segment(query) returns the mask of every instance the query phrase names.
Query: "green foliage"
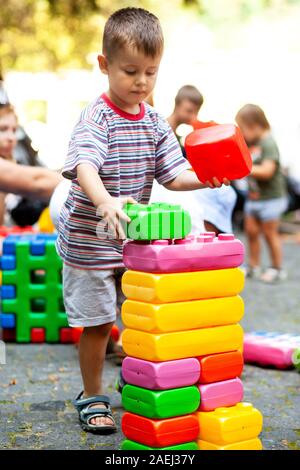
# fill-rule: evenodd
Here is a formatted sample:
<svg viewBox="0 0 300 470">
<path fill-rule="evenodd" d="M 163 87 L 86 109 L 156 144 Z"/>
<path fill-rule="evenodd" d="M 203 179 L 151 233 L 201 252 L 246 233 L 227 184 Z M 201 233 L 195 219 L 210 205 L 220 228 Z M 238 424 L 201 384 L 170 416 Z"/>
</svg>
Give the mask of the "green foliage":
<svg viewBox="0 0 300 470">
<path fill-rule="evenodd" d="M 101 49 L 101 38 L 106 18 L 114 11 L 121 7 L 134 6 L 147 8 L 159 16 L 169 14 L 171 8 L 173 13 L 180 15 L 182 9 L 190 10 L 209 25 L 214 30 L 225 25 L 229 26 L 245 20 L 268 9 L 278 9 L 300 3 L 300 0 L 163 0 L 99 0 L 0 0 L 0 59 L 4 70 L 10 69 L 34 71 L 49 70 L 57 70 L 61 68 L 89 68 L 89 54 Z"/>
</svg>

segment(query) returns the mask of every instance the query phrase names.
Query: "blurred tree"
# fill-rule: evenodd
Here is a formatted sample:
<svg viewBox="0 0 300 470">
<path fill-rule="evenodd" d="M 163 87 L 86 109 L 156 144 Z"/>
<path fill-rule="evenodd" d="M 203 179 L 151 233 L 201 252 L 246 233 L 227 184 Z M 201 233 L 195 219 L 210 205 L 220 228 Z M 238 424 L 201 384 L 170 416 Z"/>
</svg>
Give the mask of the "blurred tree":
<svg viewBox="0 0 300 470">
<path fill-rule="evenodd" d="M 114 10 L 127 6 L 145 7 L 158 15 L 163 11 L 165 12 L 168 4 L 172 5 L 172 13 L 178 11 L 179 16 L 182 8 L 195 9 L 195 14 L 201 15 L 202 20 L 208 22 L 214 30 L 218 27 L 246 20 L 254 14 L 258 14 L 269 8 L 279 8 L 293 4 L 300 3 L 300 0 L 228 0 L 224 1 L 218 0 L 161 0 L 15 0 L 0 0 L 0 56 L 4 71 L 10 69 L 36 71 L 45 70 L 57 70 L 61 68 L 89 68 L 89 54 L 100 49 L 101 45 L 101 36 L 106 19 Z"/>
</svg>

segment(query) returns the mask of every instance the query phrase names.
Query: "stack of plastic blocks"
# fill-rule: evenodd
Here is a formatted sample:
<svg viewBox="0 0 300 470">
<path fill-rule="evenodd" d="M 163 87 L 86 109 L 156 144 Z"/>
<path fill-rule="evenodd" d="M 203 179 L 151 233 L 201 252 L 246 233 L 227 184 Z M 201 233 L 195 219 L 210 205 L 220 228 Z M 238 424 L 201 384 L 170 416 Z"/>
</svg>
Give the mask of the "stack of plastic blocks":
<svg viewBox="0 0 300 470">
<path fill-rule="evenodd" d="M 245 334 L 244 341 L 244 350 L 243 350 L 245 362 L 258 364 L 262 366 L 272 366 L 281 369 L 286 369 L 294 367 L 298 369 L 300 368 L 300 334 L 284 334 L 276 332 L 271 332 L 259 331 Z"/>
<path fill-rule="evenodd" d="M 76 342 L 81 332 L 76 329 L 69 328 L 64 308 L 62 296 L 62 284 L 61 277 L 62 263 L 56 252 L 55 245 L 56 235 L 38 234 L 36 235 L 11 235 L 4 239 L 3 246 L 3 253 L 1 261 L 2 276 L 1 297 L 1 312 L 0 317 L 3 337 L 4 341 L 31 342 L 35 343 L 46 342 L 60 342 L 65 343 Z"/>
<path fill-rule="evenodd" d="M 122 306 L 122 317 L 125 328 L 122 338 L 123 347 L 128 357 L 123 361 L 122 373 L 125 384 L 122 394 L 122 402 L 126 411 L 122 421 L 122 429 L 126 439 L 123 443 L 122 449 L 234 449 L 261 449 L 261 442 L 257 437 L 262 427 L 262 415 L 250 404 L 241 402 L 243 395 L 243 386 L 239 377 L 243 367 L 242 349 L 244 332 L 239 324 L 244 312 L 243 301 L 239 295 L 244 285 L 244 276 L 239 267 L 244 259 L 244 246 L 232 235 L 220 235 L 216 238 L 213 233 L 205 233 L 198 236 L 188 236 L 184 239 L 129 242 L 124 246 L 124 263 L 129 270 L 123 275 L 122 284 L 123 291 L 127 299 Z"/>
</svg>

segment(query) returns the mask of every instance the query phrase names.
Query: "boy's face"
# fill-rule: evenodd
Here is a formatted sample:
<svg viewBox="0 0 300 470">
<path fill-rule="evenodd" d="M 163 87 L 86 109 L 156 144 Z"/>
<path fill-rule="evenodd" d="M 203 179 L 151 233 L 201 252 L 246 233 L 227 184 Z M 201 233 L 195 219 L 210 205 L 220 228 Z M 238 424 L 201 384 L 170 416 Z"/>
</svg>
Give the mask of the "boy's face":
<svg viewBox="0 0 300 470">
<path fill-rule="evenodd" d="M 99 65 L 102 72 L 108 75 L 109 85 L 111 91 L 125 104 L 131 106 L 137 105 L 142 101 L 153 91 L 156 81 L 159 67 L 161 59 L 161 55 L 153 58 L 142 53 L 134 49 L 130 49 L 124 46 L 110 62 L 102 55 L 98 56 Z"/>
<path fill-rule="evenodd" d="M 196 106 L 193 102 L 188 99 L 183 99 L 180 103 L 176 105 L 175 109 L 175 113 L 178 121 L 182 124 L 190 124 L 191 122 L 196 120 L 199 110 L 198 106 Z"/>
</svg>

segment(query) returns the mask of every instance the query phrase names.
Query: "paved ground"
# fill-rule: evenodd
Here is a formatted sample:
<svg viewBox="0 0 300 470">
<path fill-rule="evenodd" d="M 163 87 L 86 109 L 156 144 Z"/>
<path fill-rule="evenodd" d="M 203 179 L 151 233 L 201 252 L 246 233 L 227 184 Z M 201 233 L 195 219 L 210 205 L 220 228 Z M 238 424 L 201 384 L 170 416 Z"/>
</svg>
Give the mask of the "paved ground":
<svg viewBox="0 0 300 470">
<path fill-rule="evenodd" d="M 70 401 L 81 389 L 77 361 L 77 352 L 74 346 L 64 345 L 19 345 L 9 344 L 7 348 L 7 365 L 0 367 L 0 448 L 11 449 L 117 449 L 122 439 L 120 432 L 112 436 L 100 437 L 83 432 L 78 424 L 77 417 Z M 245 400 L 252 402 L 264 414 L 264 429 L 262 435 L 263 444 L 266 449 L 300 449 L 300 375 L 293 371 L 278 371 L 250 366 L 246 366 L 243 376 L 245 391 Z M 289 272 L 289 280 L 279 286 L 266 286 L 254 281 L 248 282 L 243 295 L 246 303 L 246 314 L 242 324 L 246 330 L 255 329 L 277 330 L 285 332 L 300 332 L 300 293 L 299 289 L 300 267 L 300 245 L 288 241 L 285 245 L 286 266 Z M 114 391 L 114 385 L 119 369 L 107 362 L 105 372 L 105 390 L 112 395 L 114 410 L 119 424 L 122 411 L 119 394 Z"/>
</svg>

